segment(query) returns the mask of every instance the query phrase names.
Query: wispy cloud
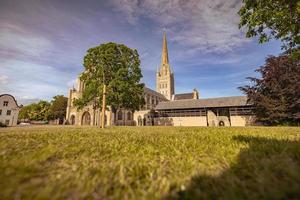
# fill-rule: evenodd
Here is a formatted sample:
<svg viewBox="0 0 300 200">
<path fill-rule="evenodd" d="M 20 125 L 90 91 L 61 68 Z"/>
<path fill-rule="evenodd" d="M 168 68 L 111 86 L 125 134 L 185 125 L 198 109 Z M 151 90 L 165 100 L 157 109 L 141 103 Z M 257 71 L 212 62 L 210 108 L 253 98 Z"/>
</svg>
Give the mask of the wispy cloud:
<svg viewBox="0 0 300 200">
<path fill-rule="evenodd" d="M 71 76 L 51 66 L 32 63 L 22 61 L 18 60 L 8 60 L 0 59 L 1 65 L 0 70 L 0 74 L 5 77 L 9 77 L 9 82 L 5 85 L 1 84 L 0 93 L 9 93 L 15 96 L 22 97 L 29 97 L 32 99 L 38 99 L 42 97 L 49 100 L 55 95 L 60 94 L 67 94 L 67 83 Z"/>
<path fill-rule="evenodd" d="M 32 96 L 20 96 L 22 97 L 16 96 L 15 99 L 16 97 L 19 106 L 21 105 L 25 106 L 32 103 L 36 103 L 37 102 L 41 100 L 38 98 L 36 98 Z"/>
<path fill-rule="evenodd" d="M 2 84 L 3 85 L 8 83 L 8 76 L 4 75 L 0 75 L 0 84 Z"/>
<path fill-rule="evenodd" d="M 20 28 L 21 27 L 9 24 L 4 24 L 0 26 L 0 55 L 5 56 L 18 55 L 20 58 L 21 56 L 28 57 L 36 57 L 41 56 L 47 52 L 51 50 L 52 46 L 51 42 L 45 38 L 40 36 L 41 35 L 36 35 L 25 30 Z"/>
<path fill-rule="evenodd" d="M 159 1 L 147 0 L 113 0 L 115 8 L 124 14 L 129 23 L 136 25 L 144 18 L 148 18 L 154 22 L 160 30 L 165 27 L 174 35 L 171 39 L 174 41 L 179 43 L 184 46 L 191 46 L 192 48 L 188 50 L 194 52 L 200 51 L 205 53 L 216 52 L 230 52 L 235 48 L 240 46 L 249 40 L 244 37 L 241 30 L 238 29 L 238 23 L 239 19 L 237 12 L 242 2 L 238 0 L 228 0 L 224 1 L 220 0 L 163 0 Z"/>
</svg>

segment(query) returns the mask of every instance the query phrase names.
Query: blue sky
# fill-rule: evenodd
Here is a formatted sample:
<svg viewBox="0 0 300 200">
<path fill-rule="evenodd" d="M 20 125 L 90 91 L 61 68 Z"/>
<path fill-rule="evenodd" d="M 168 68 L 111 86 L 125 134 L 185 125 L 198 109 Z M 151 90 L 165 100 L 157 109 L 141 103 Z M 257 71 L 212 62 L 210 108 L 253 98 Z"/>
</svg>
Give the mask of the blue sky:
<svg viewBox="0 0 300 200">
<path fill-rule="evenodd" d="M 154 0 L 25 0 L 0 0 L 0 93 L 9 93 L 15 96 L 19 103 L 25 104 L 42 99 L 50 100 L 54 96 L 58 94 L 67 95 L 68 89 L 74 85 L 77 75 L 83 71 L 83 58 L 88 48 L 111 41 L 124 44 L 139 51 L 143 76 L 142 80 L 150 88 L 155 89 L 155 72 L 161 61 L 162 33 L 166 29 L 168 42 L 170 64 L 175 73 L 175 93 L 191 92 L 194 87 L 200 91 L 200 98 L 241 95 L 237 87 L 249 83 L 245 78 L 249 76 L 256 76 L 255 69 L 264 64 L 265 58 L 269 55 L 278 55 L 281 51 L 279 42 L 275 41 L 262 45 L 258 43 L 256 38 L 252 39 L 245 38 L 244 30 L 237 29 L 239 18 L 236 13 L 241 5 L 241 0 Z"/>
</svg>

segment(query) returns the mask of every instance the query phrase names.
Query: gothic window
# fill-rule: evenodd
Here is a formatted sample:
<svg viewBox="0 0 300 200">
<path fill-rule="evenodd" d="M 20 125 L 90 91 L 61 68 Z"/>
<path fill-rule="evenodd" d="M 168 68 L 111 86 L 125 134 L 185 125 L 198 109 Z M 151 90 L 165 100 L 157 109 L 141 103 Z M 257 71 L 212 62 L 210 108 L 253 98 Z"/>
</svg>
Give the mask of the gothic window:
<svg viewBox="0 0 300 200">
<path fill-rule="evenodd" d="M 148 107 L 151 102 L 150 103 L 150 98 L 151 97 L 147 96 L 147 110 L 148 108 Z"/>
<path fill-rule="evenodd" d="M 127 114 L 127 120 L 132 120 L 132 114 L 133 113 L 129 112 Z"/>
<path fill-rule="evenodd" d="M 118 120 L 122 120 L 123 116 L 123 114 L 121 110 L 119 112 L 118 110 L 117 118 Z"/>
<path fill-rule="evenodd" d="M 71 125 L 74 125 L 75 123 L 75 116 L 73 115 L 71 115 L 71 120 L 70 121 Z"/>
<path fill-rule="evenodd" d="M 3 104 L 3 106 L 8 106 L 8 101 L 4 101 Z"/>
<path fill-rule="evenodd" d="M 11 115 L 11 110 L 7 110 L 7 114 L 8 116 Z"/>
</svg>

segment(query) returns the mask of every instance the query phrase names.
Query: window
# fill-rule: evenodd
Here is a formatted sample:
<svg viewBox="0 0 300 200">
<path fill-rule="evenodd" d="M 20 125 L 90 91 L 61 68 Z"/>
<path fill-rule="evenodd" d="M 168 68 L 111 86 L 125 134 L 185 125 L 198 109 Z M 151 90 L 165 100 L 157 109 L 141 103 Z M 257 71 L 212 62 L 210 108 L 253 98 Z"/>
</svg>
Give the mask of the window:
<svg viewBox="0 0 300 200">
<path fill-rule="evenodd" d="M 249 107 L 238 107 L 230 108 L 230 115 L 233 116 L 249 115 L 252 115 L 253 114 L 252 107 L 248 106 Z"/>
<path fill-rule="evenodd" d="M 0 115 L 2 115 L 2 109 L 0 109 Z"/>
<path fill-rule="evenodd" d="M 3 104 L 3 106 L 8 106 L 8 101 L 4 101 Z"/>
<path fill-rule="evenodd" d="M 5 125 L 9 125 L 10 120 L 5 120 Z"/>
<path fill-rule="evenodd" d="M 204 109 L 180 109 L 176 110 L 163 110 L 159 111 L 156 115 L 156 117 L 187 117 L 202 116 L 206 116 L 206 110 Z"/>
<path fill-rule="evenodd" d="M 132 116 L 131 112 L 128 112 L 127 115 L 127 120 L 132 120 Z"/>
<path fill-rule="evenodd" d="M 7 110 L 7 114 L 6 112 L 7 115 L 11 115 L 11 110 Z"/>
<path fill-rule="evenodd" d="M 122 115 L 123 115 L 122 111 L 119 111 L 117 115 L 117 119 L 120 120 L 122 120 Z"/>
</svg>

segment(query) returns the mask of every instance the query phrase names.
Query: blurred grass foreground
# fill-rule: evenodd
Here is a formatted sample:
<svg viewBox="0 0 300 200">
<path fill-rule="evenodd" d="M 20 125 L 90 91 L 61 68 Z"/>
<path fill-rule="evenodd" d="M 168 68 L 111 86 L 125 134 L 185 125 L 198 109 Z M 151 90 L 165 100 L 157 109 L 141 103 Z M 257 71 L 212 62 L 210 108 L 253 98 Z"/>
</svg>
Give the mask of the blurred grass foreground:
<svg viewBox="0 0 300 200">
<path fill-rule="evenodd" d="M 149 127 L 114 127 L 103 130 L 91 127 L 76 127 L 36 126 L 38 127 L 8 128 L 0 129 L 0 199 L 300 199 L 300 128 L 294 127 L 251 127 L 235 128 L 231 127 L 217 128 Z"/>
</svg>

